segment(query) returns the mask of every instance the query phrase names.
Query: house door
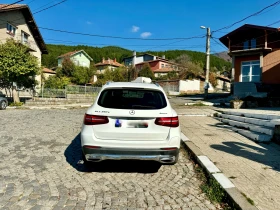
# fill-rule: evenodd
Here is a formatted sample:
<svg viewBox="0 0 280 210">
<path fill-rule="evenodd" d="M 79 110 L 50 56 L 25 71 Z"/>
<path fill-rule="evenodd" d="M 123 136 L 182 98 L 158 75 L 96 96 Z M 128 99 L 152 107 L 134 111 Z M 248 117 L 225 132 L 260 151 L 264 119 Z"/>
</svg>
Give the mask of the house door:
<svg viewBox="0 0 280 210">
<path fill-rule="evenodd" d="M 241 82 L 260 82 L 261 80 L 261 74 L 260 61 L 250 61 L 246 62 L 242 62 L 241 71 Z"/>
</svg>

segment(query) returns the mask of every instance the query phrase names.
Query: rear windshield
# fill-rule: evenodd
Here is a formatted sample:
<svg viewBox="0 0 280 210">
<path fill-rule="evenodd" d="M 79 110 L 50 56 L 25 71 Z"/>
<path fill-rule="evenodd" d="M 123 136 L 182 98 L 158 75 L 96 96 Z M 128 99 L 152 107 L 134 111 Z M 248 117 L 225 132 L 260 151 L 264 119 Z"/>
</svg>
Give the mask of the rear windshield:
<svg viewBox="0 0 280 210">
<path fill-rule="evenodd" d="M 124 109 L 138 109 L 142 110 L 157 109 L 161 109 L 167 106 L 167 102 L 166 101 L 163 93 L 159 91 L 152 90 L 125 88 L 121 89 L 105 89 L 101 94 L 98 100 L 98 105 L 99 105 L 105 108 Z"/>
</svg>

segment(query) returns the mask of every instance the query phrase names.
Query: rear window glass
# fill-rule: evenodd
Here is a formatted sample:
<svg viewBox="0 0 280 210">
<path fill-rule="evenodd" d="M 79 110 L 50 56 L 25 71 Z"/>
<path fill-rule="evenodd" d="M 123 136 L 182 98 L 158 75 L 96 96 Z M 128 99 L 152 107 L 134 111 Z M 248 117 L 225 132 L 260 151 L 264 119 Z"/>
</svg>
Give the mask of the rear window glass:
<svg viewBox="0 0 280 210">
<path fill-rule="evenodd" d="M 161 109 L 167 106 L 167 102 L 166 101 L 163 93 L 159 91 L 152 90 L 136 89 L 128 89 L 122 88 L 124 89 L 105 89 L 101 94 L 98 100 L 98 105 L 99 105 L 105 108 L 124 109 L 137 109 L 141 110 L 157 109 Z"/>
</svg>

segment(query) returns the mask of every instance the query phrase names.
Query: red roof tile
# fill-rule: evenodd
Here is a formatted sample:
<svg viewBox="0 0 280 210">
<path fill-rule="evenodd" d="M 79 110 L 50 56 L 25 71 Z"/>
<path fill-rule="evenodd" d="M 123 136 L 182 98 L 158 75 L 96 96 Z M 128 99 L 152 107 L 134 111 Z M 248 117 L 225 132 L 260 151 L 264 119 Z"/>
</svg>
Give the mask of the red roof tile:
<svg viewBox="0 0 280 210">
<path fill-rule="evenodd" d="M 15 9 L 24 8 L 28 6 L 24 4 L 12 4 L 14 5 L 6 4 L 0 4 L 0 10 L 6 10 Z"/>
<path fill-rule="evenodd" d="M 43 68 L 43 73 L 56 74 L 56 72 L 52 70 L 47 68 Z"/>
<path fill-rule="evenodd" d="M 115 60 L 111 59 L 105 60 L 103 58 L 103 61 L 96 64 L 94 65 L 97 66 L 108 66 L 106 65 L 119 67 L 123 66 L 123 65 L 119 63 Z"/>
<path fill-rule="evenodd" d="M 78 52 L 82 51 L 80 49 L 79 51 L 75 51 L 66 53 L 62 55 L 58 56 L 58 58 L 66 57 L 71 56 L 77 53 Z"/>
</svg>

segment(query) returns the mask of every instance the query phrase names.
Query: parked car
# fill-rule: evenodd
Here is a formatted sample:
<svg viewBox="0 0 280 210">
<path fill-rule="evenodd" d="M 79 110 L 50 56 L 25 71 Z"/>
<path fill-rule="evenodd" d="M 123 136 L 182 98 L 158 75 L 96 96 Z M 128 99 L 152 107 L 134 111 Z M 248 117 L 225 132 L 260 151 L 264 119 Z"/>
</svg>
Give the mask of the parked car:
<svg viewBox="0 0 280 210">
<path fill-rule="evenodd" d="M 155 84 L 128 82 L 112 82 L 103 86 L 95 102 L 87 111 L 85 115 L 81 133 L 81 143 L 83 154 L 83 160 L 86 165 L 89 161 L 96 162 L 109 159 L 116 160 L 128 159 L 147 160 L 157 161 L 164 164 L 175 164 L 178 160 L 180 144 L 180 127 L 177 113 L 172 108 L 163 89 L 159 85 Z"/>
<path fill-rule="evenodd" d="M 4 96 L 6 95 L 1 95 L 1 92 L 0 94 L 0 110 L 5 110 L 8 104 L 8 101 L 6 97 Z"/>
</svg>

